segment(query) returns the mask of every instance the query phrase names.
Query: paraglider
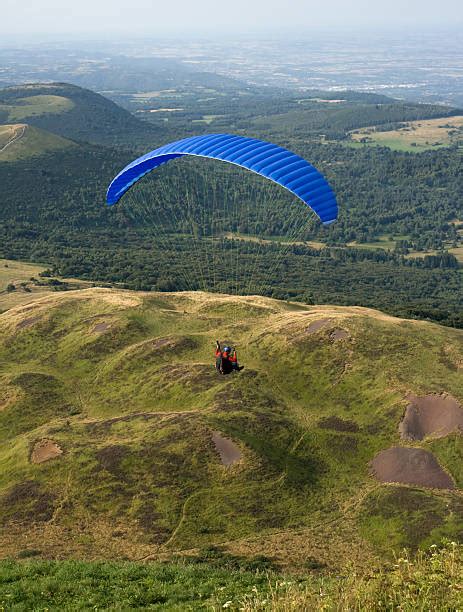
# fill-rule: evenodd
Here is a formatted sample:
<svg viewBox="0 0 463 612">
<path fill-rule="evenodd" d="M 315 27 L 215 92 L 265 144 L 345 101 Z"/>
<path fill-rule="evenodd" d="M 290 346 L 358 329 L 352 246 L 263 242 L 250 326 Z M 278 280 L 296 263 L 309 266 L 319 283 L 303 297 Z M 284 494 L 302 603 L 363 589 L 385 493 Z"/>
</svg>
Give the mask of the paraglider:
<svg viewBox="0 0 463 612">
<path fill-rule="evenodd" d="M 235 348 L 231 348 L 227 346 L 222 349 L 220 344 L 218 340 L 216 340 L 216 349 L 215 353 L 216 363 L 216 369 L 219 373 L 224 375 L 229 374 L 235 371 L 239 372 L 244 368 L 238 364 L 237 353 Z"/>
<path fill-rule="evenodd" d="M 107 192 L 107 205 L 115 205 L 125 193 L 146 174 L 173 159 L 188 155 L 219 160 L 242 167 L 271 180 L 294 194 L 315 212 L 325 226 L 336 220 L 338 212 L 336 198 L 328 182 L 318 170 L 301 157 L 281 147 L 271 143 L 241 136 L 226 134 L 209 134 L 187 138 L 165 145 L 138 158 L 125 167 L 112 181 Z"/>
<path fill-rule="evenodd" d="M 325 226 L 336 220 L 338 213 L 336 198 L 328 182 L 318 170 L 303 158 L 277 145 L 256 139 L 230 134 L 207 134 L 187 138 L 164 145 L 136 159 L 126 166 L 110 183 L 107 193 L 107 203 L 110 207 L 115 204 L 135 185 L 147 174 L 174 159 L 186 156 L 216 160 L 244 168 L 278 185 L 297 197 L 313 211 Z M 210 290 L 211 286 L 204 278 L 213 274 L 215 279 L 217 260 L 210 252 L 214 244 L 214 231 L 217 219 L 217 209 L 207 209 L 207 197 L 198 197 L 200 216 L 204 226 L 208 226 L 211 231 L 204 234 L 204 259 L 206 263 L 203 269 L 199 248 L 196 252 L 199 257 L 199 271 L 203 278 L 204 290 Z M 243 369 L 238 364 L 236 350 L 228 347 L 222 348 L 217 340 L 215 354 L 217 371 L 222 374 L 228 374 Z M 165 211 L 169 224 L 178 220 L 178 210 L 187 209 L 186 217 L 193 219 L 187 204 L 179 197 L 177 206 L 168 218 L 169 208 L 165 206 L 165 201 L 159 201 L 156 213 Z M 249 254 L 248 263 L 243 266 L 248 288 L 252 286 L 252 273 L 257 266 L 249 264 Z M 285 248 L 272 261 L 273 266 L 280 264 Z M 233 271 L 227 268 L 223 278 L 234 280 Z M 226 221 L 230 207 L 222 206 L 222 218 Z M 255 207 L 257 200 L 247 197 L 248 206 Z M 229 256 L 228 261 L 240 262 L 237 256 Z M 266 203 L 264 199 L 265 206 L 261 208 L 261 215 L 266 215 Z M 185 179 L 186 189 L 190 189 L 190 181 Z M 156 235 L 157 240 L 162 239 L 163 231 Z M 236 293 L 238 293 L 238 276 L 236 272 Z M 272 274 L 272 264 L 265 271 Z M 190 265 L 188 269 L 195 273 L 194 265 Z M 176 191 L 171 189 L 168 195 Z M 222 240 L 226 233 L 222 231 Z M 236 193 L 233 182 L 232 190 Z M 223 189 L 224 196 L 228 190 Z M 185 225 L 180 226 L 184 232 Z M 302 214 L 303 220 L 307 216 Z M 256 263 L 260 259 L 255 257 Z M 254 221 L 256 216 L 254 208 Z"/>
</svg>

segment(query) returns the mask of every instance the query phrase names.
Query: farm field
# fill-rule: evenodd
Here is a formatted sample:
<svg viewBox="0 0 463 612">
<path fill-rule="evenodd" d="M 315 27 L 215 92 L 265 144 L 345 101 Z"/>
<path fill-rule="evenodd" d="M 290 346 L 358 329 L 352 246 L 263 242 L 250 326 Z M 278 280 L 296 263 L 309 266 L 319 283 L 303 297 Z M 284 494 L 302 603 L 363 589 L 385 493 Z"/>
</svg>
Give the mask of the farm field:
<svg viewBox="0 0 463 612">
<path fill-rule="evenodd" d="M 412 251 L 406 255 L 406 258 L 411 259 L 416 258 L 423 257 L 427 255 L 435 255 L 438 253 L 435 249 L 434 250 L 424 252 L 420 251 Z M 448 251 L 451 255 L 452 253 L 460 263 L 463 263 L 463 247 L 457 247 L 453 248 L 449 248 Z"/>
<path fill-rule="evenodd" d="M 398 242 L 408 240 L 409 236 L 392 236 L 394 237 L 379 236 L 377 240 L 366 243 L 359 243 L 354 241 L 347 244 L 348 247 L 353 248 L 371 250 L 383 249 L 388 250 L 393 250 Z M 438 251 L 434 249 L 422 251 L 412 250 L 405 256 L 407 259 L 422 258 L 428 255 L 437 255 Z M 453 247 L 449 244 L 445 246 L 445 250 L 449 253 L 454 255 L 459 262 L 463 263 L 463 247 Z"/>
<path fill-rule="evenodd" d="M 378 131 L 371 127 L 366 127 L 351 133 L 352 145 L 368 145 L 385 146 L 393 150 L 401 151 L 416 152 L 432 149 L 447 147 L 462 141 L 463 137 L 463 115 L 458 116 L 407 122 L 404 127 L 389 131 Z"/>
</svg>

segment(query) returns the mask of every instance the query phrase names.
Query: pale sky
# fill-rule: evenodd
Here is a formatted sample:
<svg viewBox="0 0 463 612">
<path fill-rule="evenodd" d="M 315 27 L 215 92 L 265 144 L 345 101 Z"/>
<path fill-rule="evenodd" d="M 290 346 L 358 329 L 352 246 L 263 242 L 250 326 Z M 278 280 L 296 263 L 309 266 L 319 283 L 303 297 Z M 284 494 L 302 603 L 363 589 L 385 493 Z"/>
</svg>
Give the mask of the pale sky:
<svg viewBox="0 0 463 612">
<path fill-rule="evenodd" d="M 414 30 L 463 25 L 463 0 L 261 0 L 43 0 L 0 0 L 0 36 L 14 36 L 32 34 L 50 34 L 60 37 L 64 34 L 91 35 L 115 32 L 124 33 L 128 37 L 139 34 L 173 34 L 182 32 L 199 33 L 226 31 L 246 32 L 251 30 L 274 31 L 283 28 L 312 30 L 316 29 L 357 28 L 410 28 Z"/>
</svg>

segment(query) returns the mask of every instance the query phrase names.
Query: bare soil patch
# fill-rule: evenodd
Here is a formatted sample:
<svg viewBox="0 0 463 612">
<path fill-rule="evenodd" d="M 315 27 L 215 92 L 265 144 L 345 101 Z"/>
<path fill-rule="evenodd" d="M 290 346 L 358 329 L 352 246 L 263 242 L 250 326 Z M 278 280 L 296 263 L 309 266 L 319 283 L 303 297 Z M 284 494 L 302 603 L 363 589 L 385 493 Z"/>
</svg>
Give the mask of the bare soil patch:
<svg viewBox="0 0 463 612">
<path fill-rule="evenodd" d="M 232 465 L 236 463 L 241 459 L 242 455 L 240 450 L 235 443 L 228 439 L 223 437 L 217 430 L 212 433 L 212 440 L 218 453 L 219 453 L 221 461 L 223 465 L 228 466 Z"/>
<path fill-rule="evenodd" d="M 457 400 L 449 395 L 435 395 L 432 394 L 420 397 L 411 395 L 408 398 L 410 402 L 406 409 L 405 415 L 403 420 L 399 426 L 399 431 L 402 439 L 417 440 L 421 440 L 428 436 L 432 436 L 438 438 L 444 437 L 456 430 L 463 432 L 463 408 Z"/>
<path fill-rule="evenodd" d="M 324 318 L 313 321 L 309 324 L 309 325 L 306 330 L 306 332 L 310 334 L 318 332 L 320 330 L 330 323 L 330 319 Z"/>
<path fill-rule="evenodd" d="M 377 454 L 375 458 L 371 461 L 371 465 L 374 475 L 380 482 L 387 483 L 396 483 L 441 489 L 454 489 L 455 487 L 453 480 L 441 467 L 432 453 L 418 448 L 392 447 Z"/>
<path fill-rule="evenodd" d="M 57 443 L 52 440 L 48 439 L 42 439 L 35 444 L 30 458 L 32 463 L 37 464 L 50 460 L 62 455 L 63 451 Z"/>
<path fill-rule="evenodd" d="M 95 325 L 92 330 L 93 332 L 102 333 L 110 329 L 111 327 L 111 325 L 109 323 L 105 322 L 100 322 Z"/>
<path fill-rule="evenodd" d="M 350 336 L 349 335 L 347 331 L 343 329 L 335 329 L 330 335 L 331 340 L 333 341 L 337 341 L 341 340 L 346 339 Z"/>
<path fill-rule="evenodd" d="M 35 323 L 41 320 L 41 316 L 33 316 L 35 317 L 30 317 L 25 319 L 21 321 L 17 324 L 16 329 L 19 330 L 24 329 L 30 327 Z"/>
</svg>

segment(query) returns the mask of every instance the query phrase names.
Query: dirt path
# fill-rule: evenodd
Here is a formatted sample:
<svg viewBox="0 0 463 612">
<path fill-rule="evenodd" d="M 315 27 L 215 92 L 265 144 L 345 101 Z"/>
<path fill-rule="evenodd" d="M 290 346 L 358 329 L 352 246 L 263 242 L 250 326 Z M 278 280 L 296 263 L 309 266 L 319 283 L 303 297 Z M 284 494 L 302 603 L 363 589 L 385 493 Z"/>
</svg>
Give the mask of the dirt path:
<svg viewBox="0 0 463 612">
<path fill-rule="evenodd" d="M 176 416 L 192 414 L 198 414 L 202 415 L 212 411 L 213 407 L 210 408 L 186 410 L 182 411 L 169 411 L 143 412 L 131 413 L 107 419 L 85 419 L 81 422 L 87 426 L 109 426 L 115 423 L 129 421 L 133 419 L 141 418 L 144 419 L 159 418 L 163 420 Z"/>
<path fill-rule="evenodd" d="M 353 520 L 358 510 L 370 494 L 379 489 L 383 485 L 372 483 L 368 483 L 353 497 L 343 504 L 339 504 L 338 511 L 335 515 L 308 526 L 297 529 L 291 528 L 280 529 L 267 533 L 256 534 L 235 539 L 228 539 L 215 543 L 219 546 L 226 546 L 237 545 L 247 543 L 256 543 L 264 539 L 278 538 L 283 536 L 304 535 L 308 536 L 323 527 L 336 524 L 342 521 Z M 169 538 L 160 548 L 156 553 L 152 553 L 138 560 L 139 561 L 145 561 L 160 558 L 172 542 L 187 518 L 187 508 L 193 499 L 207 492 L 206 490 L 201 490 L 194 493 L 186 499 L 183 506 L 179 522 Z M 193 553 L 198 550 L 194 548 L 183 548 L 170 550 L 170 554 L 184 554 Z M 281 479 L 281 475 L 273 483 L 275 486 Z"/>
<path fill-rule="evenodd" d="M 17 125 L 15 131 L 13 135 L 7 143 L 0 149 L 0 153 L 1 153 L 5 150 L 12 144 L 23 137 L 25 133 L 27 125 Z"/>
</svg>

